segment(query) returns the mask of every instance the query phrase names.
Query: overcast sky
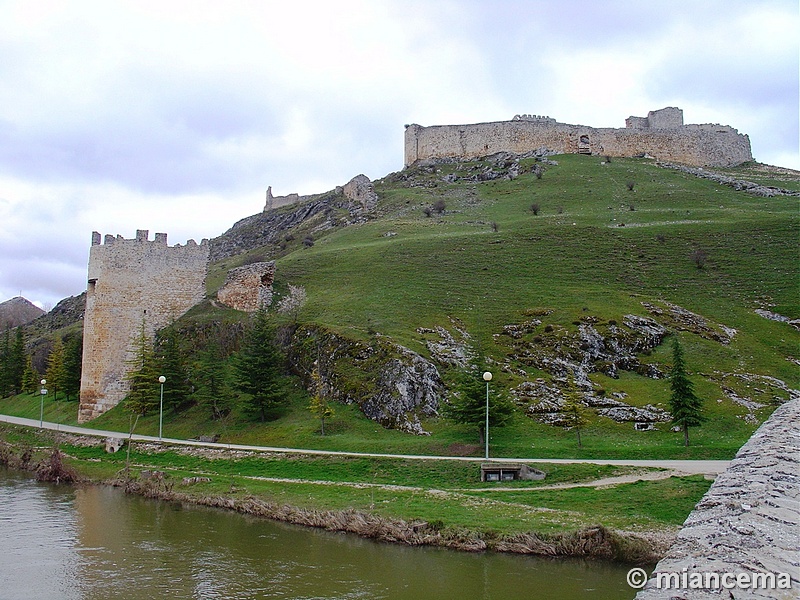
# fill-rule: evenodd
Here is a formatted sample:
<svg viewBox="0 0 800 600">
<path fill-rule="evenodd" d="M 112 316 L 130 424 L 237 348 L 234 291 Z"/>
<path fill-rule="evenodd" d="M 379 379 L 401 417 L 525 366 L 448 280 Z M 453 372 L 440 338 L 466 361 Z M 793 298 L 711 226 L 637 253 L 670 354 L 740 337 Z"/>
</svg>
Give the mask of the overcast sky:
<svg viewBox="0 0 800 600">
<path fill-rule="evenodd" d="M 275 195 L 324 192 L 362 172 L 373 180 L 403 168 L 403 124 L 457 124 L 511 119 L 517 113 L 546 114 L 561 122 L 602 127 L 624 127 L 624 118 L 668 106 L 682 107 L 686 123 L 723 123 L 749 134 L 755 159 L 762 162 L 798 169 L 798 66 L 800 21 L 797 0 L 560 0 L 232 1 L 0 0 L 0 302 L 19 294 L 47 308 L 84 290 L 91 231 L 133 238 L 137 228 L 169 233 L 169 245 L 218 236 L 240 218 L 262 211 L 269 184 Z"/>
</svg>

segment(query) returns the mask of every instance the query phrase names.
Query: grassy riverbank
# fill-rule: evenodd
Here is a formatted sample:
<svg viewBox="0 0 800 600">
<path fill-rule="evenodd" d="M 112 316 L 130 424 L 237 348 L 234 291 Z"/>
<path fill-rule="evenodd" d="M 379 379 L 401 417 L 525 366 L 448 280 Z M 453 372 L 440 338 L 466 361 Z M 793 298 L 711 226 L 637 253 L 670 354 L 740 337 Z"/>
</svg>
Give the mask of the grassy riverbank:
<svg viewBox="0 0 800 600">
<path fill-rule="evenodd" d="M 413 545 L 430 544 L 474 551 L 488 549 L 542 554 L 595 556 L 625 561 L 652 561 L 663 552 L 669 539 L 710 485 L 703 477 L 667 477 L 655 470 L 596 465 L 536 464 L 548 474 L 545 480 L 512 482 L 492 486 L 479 481 L 479 462 L 401 460 L 384 458 L 290 455 L 174 447 L 134 442 L 127 471 L 128 452 L 106 453 L 98 440 L 2 424 L 0 428 L 0 462 L 30 471 L 49 459 L 56 445 L 64 455 L 64 465 L 76 471 L 84 481 L 125 486 L 128 491 L 166 500 L 204 504 L 311 526 L 353 532 L 367 537 Z M 592 486 L 608 478 L 622 478 L 625 482 L 603 487 Z"/>
</svg>

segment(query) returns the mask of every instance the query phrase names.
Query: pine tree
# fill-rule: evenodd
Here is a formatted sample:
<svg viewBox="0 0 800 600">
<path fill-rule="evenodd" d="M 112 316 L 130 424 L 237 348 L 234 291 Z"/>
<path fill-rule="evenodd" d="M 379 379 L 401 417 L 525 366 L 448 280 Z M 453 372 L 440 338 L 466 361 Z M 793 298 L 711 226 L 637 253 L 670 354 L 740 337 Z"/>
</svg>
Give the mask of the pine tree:
<svg viewBox="0 0 800 600">
<path fill-rule="evenodd" d="M 23 376 L 23 392 L 30 394 L 35 394 L 39 391 L 41 376 L 33 367 L 31 355 L 27 355 L 26 358 L 25 368 Z"/>
<path fill-rule="evenodd" d="M 164 386 L 164 409 L 170 408 L 174 411 L 178 411 L 189 399 L 191 392 L 191 387 L 184 354 L 181 350 L 177 334 L 171 327 L 159 333 L 158 346 L 157 369 L 166 379 Z"/>
<path fill-rule="evenodd" d="M 10 349 L 10 359 L 9 363 L 10 377 L 10 381 L 13 393 L 21 393 L 23 389 L 23 377 L 26 365 L 25 338 L 22 327 L 17 327 L 14 341 Z"/>
<path fill-rule="evenodd" d="M 232 396 L 229 384 L 226 363 L 223 361 L 218 343 L 212 343 L 208 348 L 198 354 L 192 370 L 192 378 L 197 385 L 194 396 L 200 406 L 208 410 L 212 420 L 217 420 L 223 418 L 230 413 L 232 402 Z"/>
<path fill-rule="evenodd" d="M 564 403 L 561 409 L 564 424 L 567 428 L 576 430 L 578 446 L 582 448 L 581 431 L 589 422 L 589 411 L 582 401 L 580 392 L 574 383 L 574 379 L 570 378 L 567 388 L 562 392 L 564 396 Z"/>
<path fill-rule="evenodd" d="M 253 323 L 245 336 L 242 347 L 234 362 L 236 372 L 235 387 L 246 395 L 243 404 L 244 411 L 253 416 L 257 416 L 262 422 L 267 420 L 270 412 L 284 402 L 284 390 L 283 379 L 285 359 L 275 343 L 276 332 L 270 321 L 266 308 L 262 306 L 254 315 Z"/>
<path fill-rule="evenodd" d="M 160 400 L 158 379 L 159 375 L 156 368 L 154 353 L 151 341 L 145 330 L 145 323 L 142 321 L 140 332 L 132 339 L 132 358 L 126 361 L 130 369 L 125 378 L 129 385 L 129 391 L 126 397 L 126 402 L 130 410 L 135 414 L 143 416 L 151 410 L 158 409 Z"/>
<path fill-rule="evenodd" d="M 77 400 L 80 392 L 82 363 L 82 335 L 78 334 L 74 334 L 67 338 L 64 343 L 64 363 L 65 375 L 64 390 L 68 402 L 71 397 Z"/>
<path fill-rule="evenodd" d="M 54 341 L 50 352 L 47 359 L 47 366 L 45 375 L 49 388 L 53 390 L 52 400 L 57 401 L 59 391 L 64 392 L 67 384 L 67 374 L 64 362 L 64 347 L 62 339 L 57 336 Z"/>
<path fill-rule="evenodd" d="M 676 337 L 673 343 L 673 364 L 670 374 L 670 380 L 672 393 L 669 402 L 673 423 L 681 427 L 684 434 L 684 445 L 689 446 L 689 437 L 688 428 L 701 425 L 707 419 L 702 413 L 702 400 L 694 394 L 693 385 L 688 377 L 682 349 Z"/>
<path fill-rule="evenodd" d="M 0 339 L 0 398 L 3 398 L 11 394 L 12 390 L 11 348 L 10 335 L 10 329 L 6 327 Z"/>
<path fill-rule="evenodd" d="M 480 442 L 485 444 L 486 414 L 486 384 L 480 375 L 483 371 L 473 364 L 460 378 L 457 384 L 458 394 L 444 407 L 443 414 L 455 422 L 475 426 L 478 430 Z M 513 413 L 513 405 L 496 391 L 492 391 L 489 396 L 489 422 L 490 428 L 504 425 L 511 417 Z"/>
</svg>

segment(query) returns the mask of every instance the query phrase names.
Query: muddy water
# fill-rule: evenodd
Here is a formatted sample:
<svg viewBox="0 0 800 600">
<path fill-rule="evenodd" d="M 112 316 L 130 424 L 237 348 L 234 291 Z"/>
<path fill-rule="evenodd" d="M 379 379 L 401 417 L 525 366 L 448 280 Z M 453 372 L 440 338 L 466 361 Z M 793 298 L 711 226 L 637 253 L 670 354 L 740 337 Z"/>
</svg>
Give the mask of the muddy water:
<svg viewBox="0 0 800 600">
<path fill-rule="evenodd" d="M 573 560 L 552 560 L 489 553 L 475 554 L 428 548 L 414 548 L 371 542 L 356 537 L 277 523 L 212 509 L 145 500 L 110 488 L 56 486 L 36 483 L 28 477 L 0 470 L 0 599 L 31 600 L 192 598 L 211 599 L 291 598 L 296 599 L 483 599 L 626 600 L 635 596 L 624 580 L 628 566 Z"/>
</svg>

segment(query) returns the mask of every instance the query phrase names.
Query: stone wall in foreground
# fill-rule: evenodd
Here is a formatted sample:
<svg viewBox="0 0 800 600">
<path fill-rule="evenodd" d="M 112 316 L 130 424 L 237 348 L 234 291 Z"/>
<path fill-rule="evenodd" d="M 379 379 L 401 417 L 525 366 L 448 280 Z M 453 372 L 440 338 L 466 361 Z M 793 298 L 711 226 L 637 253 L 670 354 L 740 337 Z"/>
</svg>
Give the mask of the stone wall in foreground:
<svg viewBox="0 0 800 600">
<path fill-rule="evenodd" d="M 793 400 L 778 408 L 740 450 L 728 469 L 720 475 L 686 520 L 667 556 L 659 562 L 645 589 L 637 594 L 636 600 L 714 600 L 733 598 L 737 600 L 770 598 L 795 599 L 800 597 L 800 400 Z M 685 576 L 687 584 L 708 573 L 740 575 L 751 582 L 766 574 L 790 573 L 791 589 L 744 589 L 740 586 L 729 589 L 665 589 L 664 583 L 658 590 L 656 575 L 678 574 L 678 582 Z"/>
</svg>

